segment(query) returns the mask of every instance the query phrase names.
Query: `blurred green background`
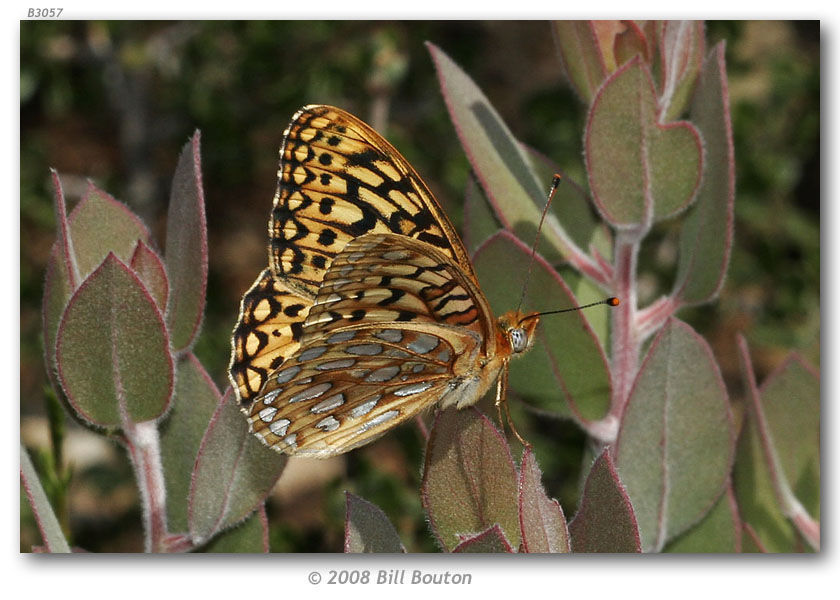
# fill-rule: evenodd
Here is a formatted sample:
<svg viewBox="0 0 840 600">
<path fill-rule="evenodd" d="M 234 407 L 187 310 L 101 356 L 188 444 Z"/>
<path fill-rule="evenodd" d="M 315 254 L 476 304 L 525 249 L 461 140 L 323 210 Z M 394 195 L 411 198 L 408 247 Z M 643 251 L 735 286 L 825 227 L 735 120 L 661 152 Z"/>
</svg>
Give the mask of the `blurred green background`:
<svg viewBox="0 0 840 600">
<path fill-rule="evenodd" d="M 290 116 L 304 103 L 330 103 L 349 110 L 374 125 L 411 161 L 459 227 L 469 166 L 449 120 L 424 41 L 434 42 L 474 78 L 518 138 L 552 159 L 569 173 L 580 173 L 584 108 L 565 84 L 548 23 L 539 21 L 41 22 L 21 22 L 20 41 L 21 439 L 30 448 L 48 447 L 40 313 L 43 278 L 55 228 L 49 167 L 58 170 L 71 208 L 90 179 L 142 216 L 159 242 L 164 239 L 168 192 L 178 153 L 195 129 L 200 129 L 210 251 L 207 313 L 195 352 L 220 387 L 225 388 L 230 332 L 236 319 L 240 297 L 266 263 L 266 224 L 275 184 L 278 148 Z M 717 303 L 679 313 L 711 343 L 734 401 L 741 393 L 734 335 L 746 334 L 760 379 L 794 350 L 819 367 L 820 323 L 820 22 L 707 22 L 707 47 L 727 39 L 727 61 L 737 163 L 735 244 L 726 285 Z M 343 531 L 345 488 L 383 507 L 410 551 L 435 550 L 422 517 L 418 492 L 423 443 L 415 428 L 407 425 L 368 448 L 282 478 L 268 504 L 272 551 L 338 551 Z M 92 551 L 132 551 L 142 547 L 136 492 L 127 460 L 122 450 L 68 423 L 66 457 L 74 465 L 68 505 L 73 543 Z M 537 446 L 547 489 L 573 515 L 582 436 L 569 424 L 544 421 L 517 411 Z M 640 269 L 640 300 L 647 303 L 669 288 L 676 259 L 678 221 L 659 225 L 644 248 Z M 41 542 L 22 501 L 21 551 Z M 552 450 L 538 450 L 543 441 L 552 440 Z"/>
</svg>

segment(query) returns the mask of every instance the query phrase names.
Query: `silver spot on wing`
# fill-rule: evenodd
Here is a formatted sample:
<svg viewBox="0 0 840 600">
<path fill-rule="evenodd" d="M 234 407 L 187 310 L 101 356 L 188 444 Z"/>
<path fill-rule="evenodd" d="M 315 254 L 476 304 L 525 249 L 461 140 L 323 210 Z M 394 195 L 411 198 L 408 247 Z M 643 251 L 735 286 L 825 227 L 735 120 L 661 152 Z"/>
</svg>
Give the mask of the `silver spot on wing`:
<svg viewBox="0 0 840 600">
<path fill-rule="evenodd" d="M 291 422 L 290 420 L 283 418 L 285 419 L 279 419 L 275 421 L 269 425 L 269 430 L 274 434 L 280 437 L 284 436 Z"/>
<path fill-rule="evenodd" d="M 377 396 L 366 402 L 354 408 L 350 413 L 351 417 L 357 418 L 365 415 L 371 411 L 376 405 L 381 398 L 381 395 L 377 395 Z"/>
<path fill-rule="evenodd" d="M 320 413 L 328 412 L 344 403 L 345 399 L 343 393 L 339 393 L 333 395 L 313 406 L 309 411 L 316 414 Z"/>
<path fill-rule="evenodd" d="M 328 382 L 324 382 L 303 390 L 290 398 L 288 402 L 293 403 L 299 402 L 316 398 L 322 395 L 332 387 L 332 383 Z"/>
</svg>

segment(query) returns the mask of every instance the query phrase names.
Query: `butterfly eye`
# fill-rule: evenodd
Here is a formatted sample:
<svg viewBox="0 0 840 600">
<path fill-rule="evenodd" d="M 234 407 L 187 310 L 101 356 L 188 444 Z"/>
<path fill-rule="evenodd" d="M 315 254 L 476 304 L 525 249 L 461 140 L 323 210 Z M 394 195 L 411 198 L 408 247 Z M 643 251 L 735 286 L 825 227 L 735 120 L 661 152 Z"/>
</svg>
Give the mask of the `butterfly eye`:
<svg viewBox="0 0 840 600">
<path fill-rule="evenodd" d="M 523 328 L 511 328 L 508 333 L 512 348 L 515 353 L 523 352 L 527 347 L 527 334 Z"/>
</svg>

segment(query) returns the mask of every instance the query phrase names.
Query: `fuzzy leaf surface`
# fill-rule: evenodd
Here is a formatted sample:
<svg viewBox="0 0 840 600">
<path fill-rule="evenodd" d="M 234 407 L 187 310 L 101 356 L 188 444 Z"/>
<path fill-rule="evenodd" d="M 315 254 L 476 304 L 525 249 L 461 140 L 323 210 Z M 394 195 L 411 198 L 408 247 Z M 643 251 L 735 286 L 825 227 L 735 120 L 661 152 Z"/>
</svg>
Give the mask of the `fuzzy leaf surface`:
<svg viewBox="0 0 840 600">
<path fill-rule="evenodd" d="M 74 294 L 65 311 L 58 330 L 56 355 L 60 382 L 72 407 L 86 421 L 102 427 L 120 427 L 126 418 L 136 423 L 156 419 L 168 409 L 173 386 L 173 364 L 169 349 L 169 340 L 162 316 L 154 301 L 136 275 L 113 254 L 109 254 L 97 270 L 86 279 Z"/>
<path fill-rule="evenodd" d="M 573 20 L 553 21 L 552 26 L 556 45 L 566 74 L 572 86 L 585 103 L 589 103 L 592 99 L 608 72 L 604 61 L 604 57 L 591 21 Z"/>
<path fill-rule="evenodd" d="M 702 144 L 697 130 L 687 122 L 660 124 L 657 120 L 655 91 L 650 74 L 637 57 L 627 63 L 609 77 L 596 96 L 590 108 L 584 140 L 586 161 L 593 198 L 602 216 L 616 227 L 648 227 L 653 221 L 673 216 L 686 208 L 695 197 L 702 174 Z"/>
<path fill-rule="evenodd" d="M 767 378 L 760 388 L 761 407 L 767 423 L 770 439 L 764 441 L 753 412 L 748 413 L 739 441 L 737 457 L 734 469 L 734 485 L 743 520 L 751 526 L 766 552 L 789 552 L 800 551 L 804 548 L 793 525 L 780 508 L 763 444 L 768 443 L 778 459 L 782 474 L 794 496 L 814 519 L 820 519 L 820 382 L 818 373 L 796 355 L 787 360 Z"/>
<path fill-rule="evenodd" d="M 164 265 L 159 256 L 140 239 L 131 257 L 129 265 L 144 284 L 162 311 L 166 309 L 169 285 Z"/>
<path fill-rule="evenodd" d="M 67 216 L 63 193 L 57 174 L 53 172 L 56 197 L 56 210 L 59 223 L 57 240 L 51 251 L 47 266 L 43 300 L 43 321 L 44 345 L 48 369 L 51 379 L 55 372 L 55 343 L 60 319 L 75 288 L 104 260 L 108 253 L 112 252 L 125 263 L 129 262 L 138 241 L 147 241 L 149 236 L 147 228 L 126 206 L 92 184 L 89 185 L 83 197 Z"/>
<path fill-rule="evenodd" d="M 741 541 L 740 522 L 733 492 L 729 484 L 726 491 L 718 500 L 715 505 L 701 521 L 666 545 L 664 551 L 670 553 L 731 553 L 740 552 L 742 548 Z"/>
<path fill-rule="evenodd" d="M 623 415 L 615 452 L 618 471 L 632 501 L 644 551 L 660 551 L 666 542 L 700 520 L 712 507 L 724 489 L 733 459 L 734 429 L 726 391 L 718 366 L 707 343 L 685 323 L 671 318 L 651 345 L 638 375 Z"/>
<path fill-rule="evenodd" d="M 453 553 L 512 553 L 514 550 L 501 528 L 498 524 L 495 524 L 479 534 L 464 537 L 452 550 Z"/>
<path fill-rule="evenodd" d="M 547 495 L 542 485 L 542 474 L 530 448 L 526 447 L 520 466 L 519 487 L 519 512 L 523 547 L 527 553 L 551 553 L 570 552 L 569 535 L 565 517 L 559 503 Z"/>
<path fill-rule="evenodd" d="M 700 78 L 691 110 L 692 121 L 702 134 L 705 144 L 705 172 L 695 205 L 691 207 L 680 233 L 680 253 L 675 294 L 682 302 L 692 304 L 706 302 L 716 297 L 724 282 L 732 246 L 734 217 L 735 175 L 734 151 L 725 62 L 725 47 L 722 41 L 709 54 Z"/>
<path fill-rule="evenodd" d="M 190 535 L 198 543 L 202 543 L 219 532 L 242 521 L 263 502 L 280 475 L 287 462 L 287 456 L 270 449 L 249 432 L 248 424 L 233 399 L 232 393 L 229 388 L 218 406 L 202 440 L 195 466 L 190 490 L 188 514 Z"/>
<path fill-rule="evenodd" d="M 660 50 L 663 68 L 663 94 L 667 102 L 667 111 L 664 117 L 665 122 L 669 122 L 680 117 L 686 109 L 692 95 L 698 74 L 701 68 L 705 49 L 704 36 L 704 26 L 702 21 L 664 20 L 660 26 Z"/>
<path fill-rule="evenodd" d="M 165 259 L 171 287 L 167 320 L 172 336 L 173 349 L 180 351 L 192 345 L 198 333 L 204 311 L 208 264 L 208 249 L 205 210 L 200 161 L 200 135 L 197 131 L 181 152 L 173 181 L 167 220 L 166 251 Z"/>
<path fill-rule="evenodd" d="M 632 553 L 641 551 L 639 534 L 632 506 L 614 464 L 608 448 L 598 456 L 592 465 L 585 481 L 578 511 L 569 524 L 572 551 L 576 553 Z"/>
<path fill-rule="evenodd" d="M 71 550 L 62 530 L 31 460 L 25 448 L 21 444 L 20 449 L 20 472 L 21 482 L 31 507 L 45 547 L 48 552 L 63 553 L 69 553 Z"/>
<path fill-rule="evenodd" d="M 588 313 L 597 314 L 601 307 L 589 309 L 587 316 L 581 310 L 571 314 L 546 316 L 540 323 L 534 347 L 519 360 L 511 362 L 510 387 L 538 408 L 563 416 L 571 416 L 583 423 L 603 418 L 609 409 L 610 381 L 605 355 L 598 339 L 587 323 Z M 475 254 L 473 263 L 482 287 L 495 314 L 501 314 L 518 306 L 527 269 L 523 267 L 530 259 L 530 250 L 508 232 L 501 231 L 490 238 Z M 577 306 L 578 302 L 560 276 L 538 255 L 533 266 L 524 310 L 547 310 Z"/>
<path fill-rule="evenodd" d="M 70 234 L 76 259 L 81 277 L 84 278 L 102 263 L 108 254 L 112 253 L 123 262 L 129 264 L 138 240 L 148 242 L 150 233 L 142 221 L 123 204 L 91 183 L 82 199 L 71 212 L 69 216 Z"/>
<path fill-rule="evenodd" d="M 202 439 L 221 399 L 221 395 L 208 373 L 192 353 L 188 351 L 177 360 L 176 382 L 171 409 L 160 427 L 160 441 L 166 488 L 168 525 L 171 532 L 184 532 L 188 530 L 188 516 L 187 509 L 191 478 Z"/>
<path fill-rule="evenodd" d="M 517 502 L 517 474 L 510 450 L 504 438 L 487 417 L 474 408 L 441 411 L 435 419 L 427 447 L 421 491 L 423 504 L 435 535 L 446 550 L 451 550 L 462 540 L 462 535 L 480 532 L 498 523 L 514 547 L 518 547 L 520 542 Z"/>
<path fill-rule="evenodd" d="M 433 59 L 444 98 L 458 136 L 476 175 L 496 214 L 518 215 L 517 219 L 535 223 L 545 199 L 544 188 L 548 182 L 539 182 L 527 154 L 483 93 L 469 76 L 442 51 L 431 43 L 426 44 Z"/>
<path fill-rule="evenodd" d="M 404 553 L 405 549 L 402 544 L 395 528 L 382 510 L 374 504 L 349 492 L 345 492 L 346 500 L 346 508 L 344 550 L 347 553 Z"/>
<path fill-rule="evenodd" d="M 243 554 L 269 553 L 268 521 L 264 505 L 260 505 L 253 513 L 240 524 L 224 531 L 213 538 L 202 550 L 208 553 Z"/>
</svg>

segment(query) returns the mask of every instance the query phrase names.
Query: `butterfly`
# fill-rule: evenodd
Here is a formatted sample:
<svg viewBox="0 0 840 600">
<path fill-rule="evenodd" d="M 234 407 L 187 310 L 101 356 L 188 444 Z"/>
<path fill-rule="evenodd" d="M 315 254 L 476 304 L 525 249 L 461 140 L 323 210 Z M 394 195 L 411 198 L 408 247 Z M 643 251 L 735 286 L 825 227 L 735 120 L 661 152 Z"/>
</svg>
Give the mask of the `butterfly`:
<svg viewBox="0 0 840 600">
<path fill-rule="evenodd" d="M 242 299 L 238 321 L 233 333 L 229 375 L 239 403 L 255 435 L 272 448 L 288 454 L 324 458 L 340 454 L 370 442 L 431 406 L 464 408 L 474 404 L 495 384 L 497 404 L 505 398 L 509 360 L 532 347 L 539 314 L 510 311 L 495 319 L 460 238 L 427 186 L 403 156 L 370 126 L 339 108 L 314 104 L 297 111 L 284 134 L 275 196 L 269 224 L 269 264 Z"/>
</svg>

